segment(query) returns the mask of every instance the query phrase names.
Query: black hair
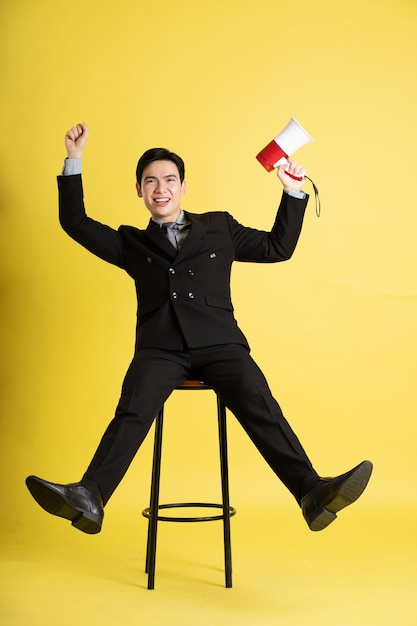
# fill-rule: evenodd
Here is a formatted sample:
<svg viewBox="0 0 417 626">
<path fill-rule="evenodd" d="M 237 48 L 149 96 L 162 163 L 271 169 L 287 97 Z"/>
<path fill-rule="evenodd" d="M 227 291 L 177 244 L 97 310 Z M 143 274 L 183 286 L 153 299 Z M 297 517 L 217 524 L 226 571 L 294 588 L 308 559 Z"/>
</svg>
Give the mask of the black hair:
<svg viewBox="0 0 417 626">
<path fill-rule="evenodd" d="M 185 167 L 183 159 L 176 154 L 164 148 L 153 148 L 146 151 L 139 159 L 136 170 L 136 180 L 140 186 L 144 169 L 152 162 L 160 160 L 165 160 L 172 161 L 177 166 L 179 173 L 181 184 L 184 180 L 185 174 Z"/>
</svg>

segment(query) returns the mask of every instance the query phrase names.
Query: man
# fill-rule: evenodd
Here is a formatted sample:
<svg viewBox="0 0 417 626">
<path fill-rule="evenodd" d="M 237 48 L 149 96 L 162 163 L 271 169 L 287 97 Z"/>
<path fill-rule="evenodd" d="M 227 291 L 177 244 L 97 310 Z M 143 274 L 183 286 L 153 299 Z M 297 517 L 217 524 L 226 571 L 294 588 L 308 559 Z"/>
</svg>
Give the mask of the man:
<svg viewBox="0 0 417 626">
<path fill-rule="evenodd" d="M 71 520 L 73 526 L 84 532 L 92 534 L 101 531 L 105 505 L 123 477 L 160 408 L 177 384 L 188 378 L 203 380 L 213 387 L 237 418 L 272 469 L 295 497 L 311 530 L 321 530 L 334 520 L 338 511 L 355 501 L 366 488 L 373 465 L 367 460 L 345 474 L 331 479 L 320 479 L 273 396 L 262 373 L 249 354 L 249 346 L 234 317 L 230 293 L 230 272 L 233 261 L 277 262 L 289 259 L 294 251 L 301 229 L 308 198 L 301 190 L 304 180 L 295 180 L 290 174 L 303 178 L 305 171 L 301 165 L 291 160 L 287 166 L 279 166 L 277 174 L 285 189 L 271 233 L 242 226 L 227 212 L 191 213 L 181 210 L 181 200 L 185 192 L 184 163 L 179 156 L 164 149 L 150 149 L 141 156 L 137 168 L 137 192 L 152 216 L 145 231 L 127 225 L 115 230 L 86 216 L 84 207 L 81 174 L 81 160 L 88 136 L 87 124 L 78 124 L 65 134 L 67 157 L 62 175 L 58 177 L 60 222 L 65 231 L 79 243 L 101 258 L 124 269 L 135 281 L 138 299 L 138 316 L 135 353 L 124 380 L 119 405 L 81 482 L 64 485 L 49 482 L 34 476 L 28 477 L 26 483 L 35 500 L 49 513 Z"/>
</svg>

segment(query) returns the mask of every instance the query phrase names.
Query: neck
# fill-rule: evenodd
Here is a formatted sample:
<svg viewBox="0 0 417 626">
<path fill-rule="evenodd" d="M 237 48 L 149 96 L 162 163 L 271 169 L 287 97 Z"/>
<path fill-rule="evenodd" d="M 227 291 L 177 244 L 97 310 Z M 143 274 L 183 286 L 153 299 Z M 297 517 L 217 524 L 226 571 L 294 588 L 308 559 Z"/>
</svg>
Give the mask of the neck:
<svg viewBox="0 0 417 626">
<path fill-rule="evenodd" d="M 160 224 L 168 222 L 171 223 L 175 223 L 179 218 L 182 215 L 183 211 L 179 210 L 175 217 L 172 216 L 160 218 L 156 217 L 157 216 L 152 217 L 152 220 L 157 223 Z"/>
</svg>

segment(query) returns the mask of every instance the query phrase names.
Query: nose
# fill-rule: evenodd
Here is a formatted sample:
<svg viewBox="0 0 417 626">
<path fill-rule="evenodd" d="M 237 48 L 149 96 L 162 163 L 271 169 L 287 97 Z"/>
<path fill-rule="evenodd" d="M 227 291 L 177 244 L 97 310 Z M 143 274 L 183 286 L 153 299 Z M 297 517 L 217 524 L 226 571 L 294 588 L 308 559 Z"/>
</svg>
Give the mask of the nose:
<svg viewBox="0 0 417 626">
<path fill-rule="evenodd" d="M 165 190 L 165 182 L 162 178 L 161 180 L 157 180 L 155 188 L 156 193 L 160 193 Z"/>
</svg>

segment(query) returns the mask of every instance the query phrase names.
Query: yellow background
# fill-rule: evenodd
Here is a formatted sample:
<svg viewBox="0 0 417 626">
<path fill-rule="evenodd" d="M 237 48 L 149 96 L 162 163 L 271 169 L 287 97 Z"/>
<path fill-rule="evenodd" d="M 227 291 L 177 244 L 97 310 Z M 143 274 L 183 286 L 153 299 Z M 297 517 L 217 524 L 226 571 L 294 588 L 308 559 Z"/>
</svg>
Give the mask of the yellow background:
<svg viewBox="0 0 417 626">
<path fill-rule="evenodd" d="M 88 214 L 115 227 L 124 222 L 144 227 L 149 216 L 134 192 L 136 158 L 148 147 L 163 145 L 181 154 L 186 162 L 187 193 L 182 206 L 190 211 L 227 210 L 244 225 L 270 229 L 281 193 L 279 181 L 259 165 L 254 156 L 295 116 L 316 140 L 295 153 L 320 189 L 323 215 L 317 220 L 312 197 L 297 251 L 289 263 L 277 265 L 235 265 L 232 285 L 236 316 L 285 413 L 321 475 L 341 473 L 366 457 L 374 461 L 375 472 L 365 496 L 327 535 L 344 554 L 367 537 L 379 542 L 374 552 L 391 545 L 393 559 L 383 560 L 395 582 L 397 565 L 409 582 L 408 558 L 415 553 L 415 538 L 404 526 L 416 515 L 416 427 L 417 208 L 415 199 L 416 157 L 416 2 L 412 0 L 262 2 L 228 0 L 199 3 L 184 0 L 169 2 L 74 0 L 68 3 L 3 0 L 1 8 L 2 112 L 1 154 L 2 358 L 1 458 L 2 526 L 8 547 L 23 543 L 27 552 L 46 534 L 58 542 L 64 523 L 49 517 L 34 505 L 23 483 L 31 472 L 61 483 L 79 479 L 113 413 L 134 343 L 135 301 L 133 284 L 123 272 L 91 256 L 68 238 L 58 226 L 55 176 L 62 167 L 64 131 L 81 120 L 91 127 L 83 168 Z M 229 421 L 232 503 L 239 509 L 241 570 L 265 519 L 254 518 L 250 528 L 244 524 L 256 511 L 269 512 L 275 521 L 288 518 L 271 550 L 278 562 L 282 544 L 301 544 L 305 524 L 292 500 L 231 417 Z M 170 399 L 166 460 L 172 467 L 163 486 L 170 498 L 187 494 L 186 477 L 194 496 L 211 498 L 215 462 L 214 404 L 205 395 Z M 120 534 L 124 519 L 135 521 L 147 500 L 151 443 L 147 440 L 107 509 L 103 532 L 97 540 L 104 551 Z M 197 454 L 188 458 L 189 444 L 183 434 L 189 423 L 182 412 L 197 409 Z M 8 609 L 11 623 L 25 623 L 11 593 Z M 146 527 L 126 526 L 142 548 Z M 72 553 L 79 553 L 81 540 L 65 528 Z M 261 572 L 267 555 L 254 553 L 250 566 Z M 276 623 L 266 615 L 250 623 Z M 313 550 L 310 534 L 304 551 Z M 255 578 L 248 588 L 263 584 Z"/>
</svg>

